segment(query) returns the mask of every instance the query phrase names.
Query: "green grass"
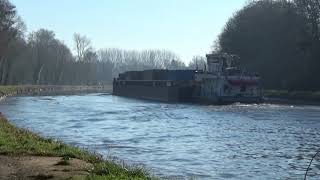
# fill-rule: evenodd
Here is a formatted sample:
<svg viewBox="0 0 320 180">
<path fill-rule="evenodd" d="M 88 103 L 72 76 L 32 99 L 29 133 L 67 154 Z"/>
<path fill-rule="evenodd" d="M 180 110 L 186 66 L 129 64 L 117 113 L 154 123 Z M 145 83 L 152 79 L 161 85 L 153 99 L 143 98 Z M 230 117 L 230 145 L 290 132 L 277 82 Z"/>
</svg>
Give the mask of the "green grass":
<svg viewBox="0 0 320 180">
<path fill-rule="evenodd" d="M 18 87 L 19 86 L 0 86 L 0 97 L 2 93 L 6 94 L 10 94 L 16 92 L 16 91 Z"/>
<path fill-rule="evenodd" d="M 105 92 L 112 92 L 112 87 L 111 83 L 106 85 L 100 86 L 79 86 L 81 85 L 75 86 L 71 86 L 65 85 L 61 86 L 49 85 L 16 85 L 0 86 L 0 96 L 4 94 L 8 95 L 9 94 L 13 95 L 17 93 L 22 93 L 24 96 L 33 92 L 37 92 L 40 90 L 44 92 L 48 92 L 53 94 L 60 92 L 75 92 L 73 93 L 90 91 Z M 50 89 L 56 89 L 52 91 Z"/>
<path fill-rule="evenodd" d="M 93 164 L 94 168 L 87 177 L 80 177 L 80 179 L 100 180 L 109 179 L 155 179 L 148 174 L 143 168 L 133 166 L 123 165 L 118 164 L 112 161 L 107 161 L 102 159 L 100 155 L 93 154 L 81 149 L 67 145 L 57 141 L 51 139 L 47 139 L 43 138 L 38 135 L 26 130 L 17 128 L 12 125 L 4 118 L 0 116 L 0 155 L 29 155 L 42 156 L 63 157 L 62 159 L 66 161 L 70 158 L 75 158 L 80 159 Z"/>
<path fill-rule="evenodd" d="M 285 98 L 294 99 L 311 100 L 320 100 L 320 91 L 295 91 L 277 90 L 264 90 L 264 96 L 269 97 L 274 97 Z"/>
<path fill-rule="evenodd" d="M 111 161 L 103 160 L 100 155 L 88 152 L 79 148 L 67 145 L 61 142 L 50 139 L 43 138 L 27 130 L 17 128 L 11 124 L 4 118 L 0 116 L 0 155 L 18 156 L 29 155 L 41 156 L 58 157 L 62 157 L 61 165 L 69 165 L 68 158 L 77 158 L 93 164 L 94 168 L 90 171 L 90 175 L 85 177 L 81 176 L 74 177 L 75 180 L 79 179 L 98 180 L 121 179 L 139 180 L 150 179 L 158 179 L 153 177 L 144 169 L 140 167 L 121 164 Z M 11 94 L 22 88 L 38 88 L 41 86 L 0 86 L 0 95 L 5 94 Z M 83 88 L 80 86 L 65 86 L 64 88 L 72 89 L 77 88 Z M 108 86 L 104 88 L 112 88 Z"/>
</svg>

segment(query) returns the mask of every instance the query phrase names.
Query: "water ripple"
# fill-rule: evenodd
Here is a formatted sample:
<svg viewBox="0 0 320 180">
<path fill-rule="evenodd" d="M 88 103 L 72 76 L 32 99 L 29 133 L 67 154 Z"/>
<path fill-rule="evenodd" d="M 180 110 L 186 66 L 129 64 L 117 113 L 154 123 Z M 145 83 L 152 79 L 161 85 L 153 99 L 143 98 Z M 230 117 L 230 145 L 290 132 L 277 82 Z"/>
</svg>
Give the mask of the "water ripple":
<svg viewBox="0 0 320 180">
<path fill-rule="evenodd" d="M 68 143 L 98 152 L 109 158 L 116 158 L 124 160 L 130 163 L 142 163 L 156 174 L 169 179 L 283 179 L 302 179 L 306 168 L 311 158 L 319 147 L 320 129 L 320 107 L 314 106 L 292 106 L 265 104 L 257 105 L 234 104 L 227 106 L 207 106 L 187 104 L 170 104 L 117 97 L 107 94 L 94 94 L 90 95 L 70 96 L 16 97 L 10 97 L 0 103 L 0 109 L 13 123 L 20 127 L 30 129 L 45 136 L 63 140 Z M 319 179 L 320 175 L 320 157 L 315 159 L 310 172 L 310 178 Z"/>
</svg>

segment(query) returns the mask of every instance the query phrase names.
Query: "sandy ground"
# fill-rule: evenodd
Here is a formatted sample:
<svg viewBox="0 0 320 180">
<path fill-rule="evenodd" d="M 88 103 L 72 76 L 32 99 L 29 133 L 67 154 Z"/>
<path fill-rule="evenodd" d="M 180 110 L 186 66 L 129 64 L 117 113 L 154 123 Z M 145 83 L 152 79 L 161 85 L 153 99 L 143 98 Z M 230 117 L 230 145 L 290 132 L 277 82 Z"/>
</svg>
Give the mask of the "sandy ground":
<svg viewBox="0 0 320 180">
<path fill-rule="evenodd" d="M 0 180 L 46 180 L 44 179 L 56 180 L 67 179 L 74 176 L 88 175 L 88 170 L 92 169 L 92 164 L 87 163 L 81 160 L 75 159 L 69 159 L 70 165 L 57 165 L 57 163 L 61 161 L 61 157 L 49 157 L 27 156 L 21 156 L 17 157 L 7 156 L 0 156 Z"/>
</svg>

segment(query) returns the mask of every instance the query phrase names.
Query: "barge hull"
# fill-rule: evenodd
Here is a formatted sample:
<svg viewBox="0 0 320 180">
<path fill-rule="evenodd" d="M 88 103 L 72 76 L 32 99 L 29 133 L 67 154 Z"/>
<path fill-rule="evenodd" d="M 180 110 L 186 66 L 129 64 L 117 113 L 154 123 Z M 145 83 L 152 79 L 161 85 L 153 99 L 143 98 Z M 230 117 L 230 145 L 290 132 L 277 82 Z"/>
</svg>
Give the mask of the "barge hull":
<svg viewBox="0 0 320 180">
<path fill-rule="evenodd" d="M 170 87 L 161 87 L 147 86 L 131 85 L 128 85 L 124 86 L 114 86 L 113 89 L 113 94 L 115 95 L 127 97 L 144 99 L 148 100 L 152 100 L 168 102 L 173 102 L 190 101 L 192 93 L 190 88 Z"/>
<path fill-rule="evenodd" d="M 127 97 L 132 98 L 151 100 L 166 102 L 187 102 L 203 104 L 232 104 L 237 102 L 242 103 L 249 103 L 247 104 L 256 103 L 261 103 L 263 102 L 262 98 L 258 96 L 256 97 L 220 97 L 210 98 L 196 97 L 192 95 L 194 91 L 192 87 L 179 87 L 177 86 L 165 87 L 149 86 L 133 85 L 113 85 L 113 94 L 119 96 Z"/>
</svg>

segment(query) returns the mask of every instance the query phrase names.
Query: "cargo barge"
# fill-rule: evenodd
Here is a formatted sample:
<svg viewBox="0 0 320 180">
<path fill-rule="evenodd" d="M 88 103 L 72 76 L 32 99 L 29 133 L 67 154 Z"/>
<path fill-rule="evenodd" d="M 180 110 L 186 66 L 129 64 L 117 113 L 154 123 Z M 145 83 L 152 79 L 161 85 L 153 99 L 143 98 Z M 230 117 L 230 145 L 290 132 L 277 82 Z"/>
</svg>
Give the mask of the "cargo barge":
<svg viewBox="0 0 320 180">
<path fill-rule="evenodd" d="M 118 78 L 114 79 L 113 84 L 113 95 L 152 100 L 172 102 L 190 102 L 216 104 L 226 104 L 238 102 L 245 103 L 260 103 L 262 100 L 262 95 L 260 87 L 260 77 L 256 74 L 243 71 L 236 67 L 235 64 L 238 58 L 237 56 L 221 53 L 217 54 L 207 54 L 207 66 L 202 70 L 162 70 L 158 69 L 141 71 L 130 71 L 119 74 Z"/>
</svg>

